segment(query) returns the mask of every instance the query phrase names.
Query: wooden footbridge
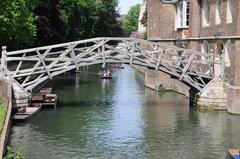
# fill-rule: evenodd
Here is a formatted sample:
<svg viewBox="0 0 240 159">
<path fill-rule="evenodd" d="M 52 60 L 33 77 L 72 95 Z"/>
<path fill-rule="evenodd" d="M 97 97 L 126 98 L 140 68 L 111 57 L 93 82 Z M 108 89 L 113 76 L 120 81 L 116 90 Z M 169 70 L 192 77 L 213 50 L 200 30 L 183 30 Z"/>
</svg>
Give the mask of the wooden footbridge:
<svg viewBox="0 0 240 159">
<path fill-rule="evenodd" d="M 102 64 L 103 68 L 108 63 L 123 63 L 133 65 L 138 65 L 145 66 L 152 69 L 162 71 L 200 91 L 212 80 L 215 75 L 214 72 L 214 65 L 220 65 L 220 57 L 213 54 L 206 54 L 194 51 L 154 42 L 139 39 L 129 38 L 94 38 L 90 39 L 77 41 L 55 45 L 8 52 L 6 47 L 2 47 L 1 70 L 1 76 L 9 78 L 11 82 L 17 84 L 24 92 L 29 92 L 41 83 L 65 72 L 85 66 L 91 65 Z"/>
</svg>

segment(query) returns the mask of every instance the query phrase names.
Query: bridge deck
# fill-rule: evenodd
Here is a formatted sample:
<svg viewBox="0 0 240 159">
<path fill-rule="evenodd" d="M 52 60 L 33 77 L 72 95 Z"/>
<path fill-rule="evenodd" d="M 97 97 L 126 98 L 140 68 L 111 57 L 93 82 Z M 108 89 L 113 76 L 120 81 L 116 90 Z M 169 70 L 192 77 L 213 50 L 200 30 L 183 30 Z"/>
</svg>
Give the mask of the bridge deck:
<svg viewBox="0 0 240 159">
<path fill-rule="evenodd" d="M 48 46 L 16 51 L 8 52 L 4 46 L 3 48 L 1 62 L 3 76 L 8 76 L 15 83 L 25 91 L 30 91 L 38 85 L 43 82 L 65 72 L 81 67 L 91 65 L 102 64 L 103 68 L 108 63 L 123 63 L 131 65 L 139 65 L 164 72 L 169 74 L 200 91 L 206 86 L 209 81 L 211 81 L 216 74 L 214 74 L 214 65 L 221 65 L 221 59 L 219 56 L 211 54 L 206 54 L 194 51 L 154 42 L 139 39 L 129 38 L 93 38 L 95 39 L 90 39 Z"/>
</svg>

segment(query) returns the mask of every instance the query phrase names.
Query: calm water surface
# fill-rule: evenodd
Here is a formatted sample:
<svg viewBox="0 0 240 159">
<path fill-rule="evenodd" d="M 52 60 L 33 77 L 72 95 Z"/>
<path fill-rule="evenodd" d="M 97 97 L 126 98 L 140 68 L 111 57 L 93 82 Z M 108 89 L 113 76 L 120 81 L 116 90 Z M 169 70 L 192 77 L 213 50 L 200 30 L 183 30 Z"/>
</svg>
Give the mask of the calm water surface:
<svg viewBox="0 0 240 159">
<path fill-rule="evenodd" d="M 202 112 L 188 106 L 188 99 L 181 95 L 171 92 L 155 92 L 149 89 L 144 88 L 143 78 L 141 74 L 135 72 L 131 67 L 125 66 L 125 70 L 114 70 L 113 76 L 113 80 L 101 80 L 91 72 L 97 72 L 97 68 L 89 68 L 90 74 L 82 74 L 76 77 L 75 75 L 64 75 L 57 78 L 48 84 L 53 87 L 54 92 L 58 94 L 60 102 L 58 109 L 43 109 L 41 113 L 34 119 L 26 123 L 18 124 L 14 124 L 11 129 L 10 144 L 14 150 L 20 150 L 26 159 L 62 159 L 95 158 L 105 159 L 109 158 L 118 159 L 159 159 L 217 159 L 226 158 L 226 149 L 233 147 L 240 147 L 240 116 L 233 116 L 229 115 L 225 112 L 218 111 Z"/>
</svg>

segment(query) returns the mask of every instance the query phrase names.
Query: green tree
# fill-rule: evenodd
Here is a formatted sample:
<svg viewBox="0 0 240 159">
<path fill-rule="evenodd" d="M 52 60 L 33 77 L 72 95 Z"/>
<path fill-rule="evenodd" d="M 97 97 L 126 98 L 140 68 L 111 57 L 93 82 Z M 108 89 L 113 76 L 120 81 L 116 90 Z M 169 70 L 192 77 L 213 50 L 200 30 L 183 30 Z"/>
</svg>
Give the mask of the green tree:
<svg viewBox="0 0 240 159">
<path fill-rule="evenodd" d="M 98 36 L 118 36 L 121 32 L 121 27 L 119 23 L 115 18 L 119 15 L 116 10 L 117 4 L 118 6 L 117 0 L 60 0 L 61 19 L 63 20 L 65 28 L 67 35 L 67 40 L 70 41 L 74 40 L 90 38 Z"/>
<path fill-rule="evenodd" d="M 48 45 L 52 44 L 61 43 L 65 41 L 65 31 L 64 29 L 62 20 L 60 18 L 59 4 L 59 0 L 50 0 L 52 1 L 46 0 L 38 0 L 37 6 L 34 10 L 35 16 L 36 14 L 38 18 L 37 21 L 37 44 L 40 45 Z"/>
<path fill-rule="evenodd" d="M 35 23 L 36 17 L 32 14 L 29 3 L 29 0 L 0 0 L 0 9 L 1 7 L 0 14 L 0 45 L 7 45 L 9 50 L 10 49 L 17 49 L 24 48 L 30 46 L 35 42 L 36 36 L 36 28 Z"/>
<path fill-rule="evenodd" d="M 95 0 L 60 0 L 61 18 L 64 24 L 67 36 L 67 40 L 70 41 L 74 40 L 83 39 L 91 37 L 93 37 L 97 20 L 98 18 L 96 14 L 96 4 Z"/>
<path fill-rule="evenodd" d="M 127 35 L 131 34 L 131 32 L 137 31 L 138 27 L 138 20 L 140 12 L 140 4 L 138 4 L 136 5 L 131 7 L 127 14 L 123 20 L 122 25 L 124 30 Z"/>
<path fill-rule="evenodd" d="M 118 1 L 116 0 L 101 0 L 101 3 L 98 3 L 98 10 L 97 8 L 98 13 L 97 13 L 99 18 L 97 22 L 96 35 L 99 36 L 108 36 L 110 37 L 121 36 L 123 35 L 123 31 L 120 22 L 116 19 L 121 16 L 120 15 L 117 9 L 118 3 Z"/>
</svg>

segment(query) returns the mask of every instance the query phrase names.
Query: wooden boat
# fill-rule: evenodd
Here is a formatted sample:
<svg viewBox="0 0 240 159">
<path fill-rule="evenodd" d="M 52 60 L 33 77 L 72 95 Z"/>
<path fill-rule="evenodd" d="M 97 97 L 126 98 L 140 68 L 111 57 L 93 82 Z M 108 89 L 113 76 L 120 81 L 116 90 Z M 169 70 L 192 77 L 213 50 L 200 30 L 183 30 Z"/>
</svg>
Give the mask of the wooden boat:
<svg viewBox="0 0 240 159">
<path fill-rule="evenodd" d="M 57 95 L 55 94 L 35 94 L 37 95 L 33 95 L 31 99 L 31 106 L 53 106 L 55 108 L 57 105 Z"/>
<path fill-rule="evenodd" d="M 35 94 L 37 95 L 33 95 L 31 99 L 31 103 L 42 103 L 43 101 L 44 96 L 40 94 Z"/>
<path fill-rule="evenodd" d="M 102 71 L 104 72 L 100 71 L 98 74 L 101 79 L 108 79 L 112 78 L 112 76 L 109 70 L 108 72 Z"/>
<path fill-rule="evenodd" d="M 44 94 L 43 101 L 43 106 L 52 106 L 56 107 L 57 105 L 57 95 L 55 94 L 46 94 L 45 96 Z"/>
<path fill-rule="evenodd" d="M 112 78 L 111 74 L 110 76 L 100 76 L 101 79 L 111 79 Z"/>
<path fill-rule="evenodd" d="M 52 88 L 50 87 L 48 88 L 44 88 L 40 89 L 39 93 L 40 91 L 40 94 L 51 94 L 52 92 Z"/>
<path fill-rule="evenodd" d="M 17 113 L 13 115 L 12 119 L 15 121 L 24 122 L 36 116 L 40 111 L 42 107 L 40 106 L 38 107 L 31 107 L 21 108 L 20 111 L 19 109 Z"/>
<path fill-rule="evenodd" d="M 234 159 L 240 159 L 240 149 L 229 149 L 228 152 L 231 158 Z"/>
<path fill-rule="evenodd" d="M 114 68 L 123 69 L 125 68 L 120 64 L 112 64 L 111 66 Z"/>
</svg>

